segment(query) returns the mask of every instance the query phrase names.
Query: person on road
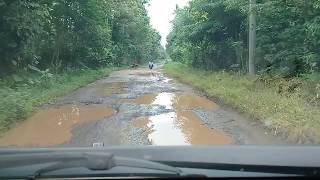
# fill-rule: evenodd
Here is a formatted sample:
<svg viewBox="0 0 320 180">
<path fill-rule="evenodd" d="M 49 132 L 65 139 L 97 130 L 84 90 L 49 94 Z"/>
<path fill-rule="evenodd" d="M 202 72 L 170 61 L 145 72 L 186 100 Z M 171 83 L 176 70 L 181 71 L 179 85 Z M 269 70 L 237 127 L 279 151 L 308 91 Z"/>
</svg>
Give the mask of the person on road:
<svg viewBox="0 0 320 180">
<path fill-rule="evenodd" d="M 153 61 L 149 61 L 149 69 L 153 69 L 154 64 Z"/>
</svg>

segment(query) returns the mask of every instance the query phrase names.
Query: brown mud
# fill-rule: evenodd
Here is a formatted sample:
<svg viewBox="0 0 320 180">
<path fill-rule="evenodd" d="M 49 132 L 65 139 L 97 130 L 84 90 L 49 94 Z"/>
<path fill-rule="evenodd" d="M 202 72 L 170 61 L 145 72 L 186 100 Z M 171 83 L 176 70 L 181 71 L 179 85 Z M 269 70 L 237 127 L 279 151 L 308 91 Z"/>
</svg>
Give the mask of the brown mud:
<svg viewBox="0 0 320 180">
<path fill-rule="evenodd" d="M 37 113 L 25 121 L 15 127 L 11 129 L 0 138 L 0 146 L 26 146 L 30 147 L 35 146 L 51 146 L 61 144 L 71 139 L 72 135 L 71 131 L 73 126 L 77 124 L 81 124 L 89 122 L 97 121 L 115 114 L 115 110 L 111 108 L 107 107 L 94 107 L 78 106 L 73 105 L 69 106 L 65 106 L 55 109 L 49 109 L 41 111 Z"/>
<path fill-rule="evenodd" d="M 126 88 L 126 83 L 124 82 L 114 82 L 110 83 L 99 83 L 95 86 L 100 86 L 104 87 L 104 89 L 100 89 L 95 92 L 98 94 L 109 94 L 107 95 L 112 94 L 120 94 L 124 92 L 124 88 Z"/>
</svg>

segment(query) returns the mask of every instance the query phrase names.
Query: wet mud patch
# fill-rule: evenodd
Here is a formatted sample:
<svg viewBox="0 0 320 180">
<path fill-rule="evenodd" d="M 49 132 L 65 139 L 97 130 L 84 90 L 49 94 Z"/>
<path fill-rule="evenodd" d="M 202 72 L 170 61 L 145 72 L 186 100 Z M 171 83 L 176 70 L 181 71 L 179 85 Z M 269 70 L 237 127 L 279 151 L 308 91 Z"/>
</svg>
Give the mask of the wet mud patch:
<svg viewBox="0 0 320 180">
<path fill-rule="evenodd" d="M 153 74 L 151 73 L 156 74 L 160 74 L 160 73 L 156 71 L 143 68 L 142 69 L 126 70 L 117 71 L 114 75 L 117 76 L 122 76 L 120 77 L 127 76 L 148 76 Z"/>
<path fill-rule="evenodd" d="M 157 74 L 149 71 L 147 71 L 145 72 L 133 73 L 129 75 L 133 75 L 144 76 L 154 76 Z"/>
<path fill-rule="evenodd" d="M 124 89 L 128 87 L 126 82 L 107 82 L 105 83 L 99 83 L 95 86 L 99 87 L 103 87 L 103 89 L 100 89 L 94 92 L 97 94 L 102 95 L 116 94 L 120 94 L 125 92 Z"/>
<path fill-rule="evenodd" d="M 118 88 L 125 87 L 127 84 L 127 82 L 99 82 L 101 83 L 97 83 L 96 86 L 109 87 L 114 88 Z"/>
<path fill-rule="evenodd" d="M 211 110 L 218 108 L 218 105 L 212 101 L 207 99 L 207 98 L 196 95 L 197 94 L 190 93 L 184 92 L 186 93 L 179 93 L 177 94 L 174 102 L 174 106 L 178 109 L 189 109 L 200 108 L 204 109 Z"/>
<path fill-rule="evenodd" d="M 214 130 L 207 127 L 200 119 L 197 115 L 190 111 L 175 111 L 177 112 L 172 112 L 144 118 L 138 119 L 132 121 L 133 125 L 145 129 L 148 134 L 148 140 L 154 145 L 208 145 L 219 144 L 219 145 L 232 143 L 232 138 L 225 134 L 219 130 Z"/>
<path fill-rule="evenodd" d="M 96 94 L 103 95 L 118 94 L 120 94 L 124 92 L 121 90 L 107 89 L 102 89 L 104 90 L 99 90 L 95 91 Z"/>
<path fill-rule="evenodd" d="M 152 121 L 153 120 L 149 120 L 155 117 L 156 118 L 161 115 L 157 115 L 157 116 L 146 117 L 137 119 L 133 121 L 132 120 L 132 124 L 136 127 L 138 127 L 144 130 L 145 133 L 147 133 L 148 140 L 151 141 L 153 140 L 150 138 L 149 137 L 150 134 L 155 132 L 154 126 L 152 123 L 151 125 Z M 163 113 L 162 115 L 163 116 Z"/>
<path fill-rule="evenodd" d="M 33 147 L 37 146 L 44 147 L 58 145 L 66 142 L 71 139 L 72 135 L 71 131 L 72 131 L 73 126 L 89 122 L 93 122 L 98 121 L 111 116 L 117 112 L 110 107 L 96 106 L 82 106 L 70 105 L 57 108 L 44 110 L 37 113 L 33 116 L 21 123 L 4 134 L 0 139 L 0 146 L 8 146 L 29 147 Z"/>
<path fill-rule="evenodd" d="M 134 103 L 141 104 L 151 104 L 155 99 L 157 95 L 158 94 L 146 94 L 148 95 L 144 95 L 137 97 L 134 101 Z"/>
<path fill-rule="evenodd" d="M 134 100 L 132 99 L 123 99 L 119 100 L 119 103 L 122 104 L 128 104 L 133 103 Z"/>
<path fill-rule="evenodd" d="M 131 74 L 131 75 L 144 76 L 159 76 L 161 73 L 151 70 L 138 70 L 132 73 Z"/>
</svg>

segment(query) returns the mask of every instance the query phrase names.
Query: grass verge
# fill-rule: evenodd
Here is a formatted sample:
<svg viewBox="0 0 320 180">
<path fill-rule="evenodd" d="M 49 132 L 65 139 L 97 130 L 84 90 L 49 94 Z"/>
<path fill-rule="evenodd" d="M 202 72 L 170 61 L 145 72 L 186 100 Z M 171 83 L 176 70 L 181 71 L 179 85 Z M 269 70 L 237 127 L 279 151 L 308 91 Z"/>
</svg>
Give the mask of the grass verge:
<svg viewBox="0 0 320 180">
<path fill-rule="evenodd" d="M 177 78 L 182 81 L 193 86 L 206 93 L 209 97 L 221 99 L 225 103 L 240 111 L 250 115 L 254 120 L 259 120 L 276 135 L 279 134 L 286 137 L 289 141 L 297 143 L 306 143 L 320 144 L 320 108 L 319 104 L 311 103 L 311 98 L 305 94 L 310 94 L 310 92 L 304 89 L 306 84 L 302 85 L 300 89 L 289 93 L 280 93 L 279 86 L 288 82 L 284 80 L 270 81 L 259 81 L 259 77 L 254 77 L 243 75 L 232 74 L 224 72 L 208 72 L 201 70 L 192 69 L 183 64 L 170 62 L 164 66 L 164 69 L 167 74 Z"/>
<path fill-rule="evenodd" d="M 1 101 L 0 106 L 0 133 L 2 133 L 8 129 L 12 125 L 28 117 L 41 105 L 49 102 L 60 96 L 62 96 L 99 78 L 110 74 L 114 69 L 110 68 L 103 68 L 105 69 L 91 70 L 81 70 L 58 74 L 49 74 L 49 73 L 40 75 L 38 74 L 21 74 L 14 79 L 19 79 L 13 83 L 12 79 L 2 79 L 0 82 L 0 97 Z"/>
</svg>

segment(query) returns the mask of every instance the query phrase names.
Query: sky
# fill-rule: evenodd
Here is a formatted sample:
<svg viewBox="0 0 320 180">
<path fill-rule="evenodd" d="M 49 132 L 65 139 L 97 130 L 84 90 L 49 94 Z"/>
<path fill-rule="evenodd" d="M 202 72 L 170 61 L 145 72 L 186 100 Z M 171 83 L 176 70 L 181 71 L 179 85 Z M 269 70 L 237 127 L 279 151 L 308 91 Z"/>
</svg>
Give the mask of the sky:
<svg viewBox="0 0 320 180">
<path fill-rule="evenodd" d="M 150 0 L 150 6 L 147 6 L 148 13 L 150 18 L 151 24 L 155 30 L 156 29 L 159 32 L 162 38 L 161 40 L 161 44 L 165 47 L 166 43 L 166 38 L 168 34 L 169 34 L 171 29 L 171 25 L 170 23 L 174 18 L 174 12 L 177 4 L 179 7 L 183 7 L 187 5 L 189 0 Z"/>
</svg>

